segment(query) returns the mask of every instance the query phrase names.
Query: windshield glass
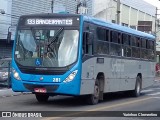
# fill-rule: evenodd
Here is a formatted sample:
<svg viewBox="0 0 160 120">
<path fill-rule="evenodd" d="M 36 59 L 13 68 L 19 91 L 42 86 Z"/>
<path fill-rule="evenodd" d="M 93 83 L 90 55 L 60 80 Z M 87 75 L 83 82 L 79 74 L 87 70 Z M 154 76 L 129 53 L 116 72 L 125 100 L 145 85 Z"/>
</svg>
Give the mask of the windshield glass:
<svg viewBox="0 0 160 120">
<path fill-rule="evenodd" d="M 42 67 L 64 67 L 69 65 L 75 62 L 77 58 L 78 49 L 78 45 L 79 31 L 77 30 L 67 30 L 63 28 L 60 28 L 56 29 L 49 29 L 51 30 L 45 29 L 28 29 L 18 30 L 15 53 L 15 59 L 17 62 L 18 63 L 23 66 Z"/>
</svg>

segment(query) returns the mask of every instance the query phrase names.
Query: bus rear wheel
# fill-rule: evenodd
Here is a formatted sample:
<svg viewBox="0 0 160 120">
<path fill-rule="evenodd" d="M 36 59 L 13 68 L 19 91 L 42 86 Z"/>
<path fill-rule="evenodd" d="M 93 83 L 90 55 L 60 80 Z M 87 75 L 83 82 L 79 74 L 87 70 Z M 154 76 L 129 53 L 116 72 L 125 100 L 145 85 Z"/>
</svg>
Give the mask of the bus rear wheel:
<svg viewBox="0 0 160 120">
<path fill-rule="evenodd" d="M 44 94 L 35 94 L 36 98 L 38 102 L 47 102 L 49 97 L 48 95 Z"/>
<path fill-rule="evenodd" d="M 137 76 L 135 87 L 135 88 L 132 92 L 132 96 L 136 97 L 140 96 L 141 88 L 141 80 L 140 76 Z"/>
<path fill-rule="evenodd" d="M 90 95 L 87 96 L 87 103 L 91 105 L 94 105 L 98 103 L 99 101 L 100 88 L 99 83 L 97 80 L 95 83 L 94 89 L 94 93 Z"/>
</svg>

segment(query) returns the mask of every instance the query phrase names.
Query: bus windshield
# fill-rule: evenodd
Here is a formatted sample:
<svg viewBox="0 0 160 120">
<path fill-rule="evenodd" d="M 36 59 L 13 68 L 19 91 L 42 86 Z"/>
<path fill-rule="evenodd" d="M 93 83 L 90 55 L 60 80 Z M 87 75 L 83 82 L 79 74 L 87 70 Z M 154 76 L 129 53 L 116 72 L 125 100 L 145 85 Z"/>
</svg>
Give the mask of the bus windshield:
<svg viewBox="0 0 160 120">
<path fill-rule="evenodd" d="M 78 47 L 79 31 L 77 30 L 72 30 L 64 29 L 62 26 L 61 28 L 51 29 L 32 29 L 34 28 L 26 29 L 19 29 L 17 35 L 16 45 L 15 52 L 15 58 L 16 62 L 22 66 L 29 67 L 64 67 L 69 65 L 73 63 L 77 60 L 78 51 Z"/>
</svg>

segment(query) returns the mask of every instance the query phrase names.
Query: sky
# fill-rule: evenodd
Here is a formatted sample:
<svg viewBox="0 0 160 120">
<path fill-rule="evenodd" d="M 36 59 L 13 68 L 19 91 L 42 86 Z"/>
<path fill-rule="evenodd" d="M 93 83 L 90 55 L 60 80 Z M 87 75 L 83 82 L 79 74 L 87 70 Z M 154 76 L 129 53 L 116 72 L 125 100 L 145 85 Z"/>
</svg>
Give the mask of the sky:
<svg viewBox="0 0 160 120">
<path fill-rule="evenodd" d="M 157 7 L 158 8 L 157 13 L 158 13 L 157 17 L 160 18 L 160 0 L 143 0 Z"/>
<path fill-rule="evenodd" d="M 160 1 L 158 0 L 143 0 L 145 1 L 159 8 L 160 8 Z"/>
</svg>

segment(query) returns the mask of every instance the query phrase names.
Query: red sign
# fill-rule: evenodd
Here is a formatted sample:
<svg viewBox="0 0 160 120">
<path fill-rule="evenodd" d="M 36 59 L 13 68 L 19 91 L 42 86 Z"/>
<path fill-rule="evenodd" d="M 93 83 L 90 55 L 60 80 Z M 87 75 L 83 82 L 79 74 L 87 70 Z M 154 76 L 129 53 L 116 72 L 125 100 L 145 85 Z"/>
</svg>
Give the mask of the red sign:
<svg viewBox="0 0 160 120">
<path fill-rule="evenodd" d="M 34 91 L 38 93 L 46 93 L 47 92 L 46 88 L 34 88 Z"/>
<path fill-rule="evenodd" d="M 160 64 L 158 62 L 156 65 L 156 72 L 159 72 L 160 70 Z"/>
</svg>

